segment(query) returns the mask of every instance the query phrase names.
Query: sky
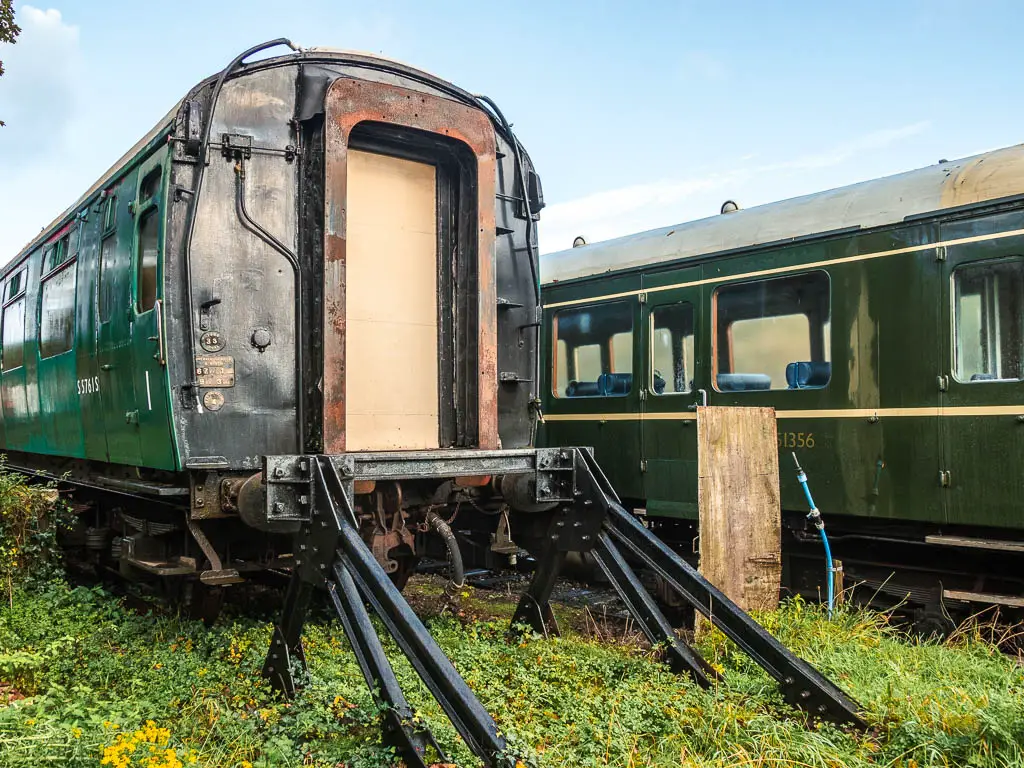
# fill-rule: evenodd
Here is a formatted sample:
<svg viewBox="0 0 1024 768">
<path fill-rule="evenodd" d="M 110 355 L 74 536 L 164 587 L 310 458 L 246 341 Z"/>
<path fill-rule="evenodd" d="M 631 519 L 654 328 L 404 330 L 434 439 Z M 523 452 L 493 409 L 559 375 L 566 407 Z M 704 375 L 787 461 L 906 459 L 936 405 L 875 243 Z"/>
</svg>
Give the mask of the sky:
<svg viewBox="0 0 1024 768">
<path fill-rule="evenodd" d="M 5 263 L 151 128 L 191 86 L 258 41 L 284 36 L 303 46 L 329 46 L 380 53 L 442 76 L 468 90 L 493 97 L 510 120 L 541 174 L 547 205 L 538 228 L 543 253 L 568 248 L 577 234 L 591 242 L 717 214 L 726 198 L 747 207 L 875 178 L 1024 141 L 1024 105 L 1019 86 L 1024 59 L 1020 36 L 1024 5 L 1017 0 L 865 0 L 853 3 L 739 0 L 728 2 L 468 2 L 288 0 L 138 2 L 83 0 L 16 2 L 16 17 L 23 31 L 16 45 L 0 45 L 6 72 L 0 83 L 0 222 L 0 263 Z"/>
</svg>

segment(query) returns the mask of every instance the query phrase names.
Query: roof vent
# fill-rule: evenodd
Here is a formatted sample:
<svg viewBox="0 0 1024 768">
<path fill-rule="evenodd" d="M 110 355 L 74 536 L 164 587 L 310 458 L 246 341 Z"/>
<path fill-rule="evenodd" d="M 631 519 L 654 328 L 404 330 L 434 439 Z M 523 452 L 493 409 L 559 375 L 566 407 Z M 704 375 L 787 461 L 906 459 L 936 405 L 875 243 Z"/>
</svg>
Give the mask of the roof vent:
<svg viewBox="0 0 1024 768">
<path fill-rule="evenodd" d="M 578 247 L 585 246 L 587 243 L 586 239 L 582 236 L 576 236 L 573 241 L 572 246 L 574 248 Z"/>
<path fill-rule="evenodd" d="M 726 214 L 733 213 L 740 210 L 740 206 L 735 201 L 731 200 L 726 200 L 722 205 L 720 210 L 720 214 Z"/>
</svg>

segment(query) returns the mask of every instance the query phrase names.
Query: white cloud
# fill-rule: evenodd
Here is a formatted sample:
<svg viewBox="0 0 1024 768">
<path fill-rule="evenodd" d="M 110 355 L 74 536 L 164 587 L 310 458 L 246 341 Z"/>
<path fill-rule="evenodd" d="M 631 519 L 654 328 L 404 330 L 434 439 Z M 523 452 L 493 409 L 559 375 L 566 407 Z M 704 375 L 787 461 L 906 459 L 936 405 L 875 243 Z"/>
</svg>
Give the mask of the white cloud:
<svg viewBox="0 0 1024 768">
<path fill-rule="evenodd" d="M 0 136 L 0 155 L 6 167 L 24 162 L 29 158 L 46 151 L 62 139 L 76 112 L 79 103 L 78 90 L 80 65 L 78 28 L 64 23 L 60 10 L 41 10 L 25 4 L 18 10 L 16 19 L 22 30 L 16 44 L 4 48 L 5 75 L 0 79 L 0 113 L 7 124 Z"/>
<path fill-rule="evenodd" d="M 0 115 L 7 124 L 0 133 L 0 264 L 6 263 L 61 210 L 73 201 L 78 190 L 68 190 L 61 182 L 65 181 L 65 166 L 74 158 L 73 135 L 81 110 L 82 72 L 78 28 L 65 22 L 59 9 L 43 10 L 24 4 L 17 10 L 16 19 L 22 31 L 15 45 L 3 47 L 5 74 L 0 79 Z"/>
<path fill-rule="evenodd" d="M 727 199 L 734 199 L 746 207 L 814 192 L 864 180 L 862 167 L 856 161 L 867 153 L 877 152 L 927 131 L 932 126 L 928 120 L 901 127 L 873 131 L 819 152 L 811 152 L 788 159 L 759 164 L 755 155 L 745 155 L 730 169 L 695 177 L 672 180 L 659 180 L 593 193 L 577 199 L 549 205 L 543 213 L 540 229 L 541 251 L 547 253 L 570 247 L 574 238 L 581 234 L 590 243 L 719 214 L 721 204 Z"/>
</svg>

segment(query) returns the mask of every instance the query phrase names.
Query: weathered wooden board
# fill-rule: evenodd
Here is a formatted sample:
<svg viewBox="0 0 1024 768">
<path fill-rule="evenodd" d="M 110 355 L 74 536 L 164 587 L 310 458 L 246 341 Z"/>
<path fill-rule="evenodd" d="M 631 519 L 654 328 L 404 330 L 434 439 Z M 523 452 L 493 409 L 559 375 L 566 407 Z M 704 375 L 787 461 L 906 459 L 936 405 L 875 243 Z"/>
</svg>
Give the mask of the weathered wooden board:
<svg viewBox="0 0 1024 768">
<path fill-rule="evenodd" d="M 771 408 L 699 407 L 697 417 L 699 516 L 700 534 L 700 571 L 742 609 L 770 609 L 778 604 L 781 575 L 781 523 L 777 434 L 775 411 Z"/>
</svg>

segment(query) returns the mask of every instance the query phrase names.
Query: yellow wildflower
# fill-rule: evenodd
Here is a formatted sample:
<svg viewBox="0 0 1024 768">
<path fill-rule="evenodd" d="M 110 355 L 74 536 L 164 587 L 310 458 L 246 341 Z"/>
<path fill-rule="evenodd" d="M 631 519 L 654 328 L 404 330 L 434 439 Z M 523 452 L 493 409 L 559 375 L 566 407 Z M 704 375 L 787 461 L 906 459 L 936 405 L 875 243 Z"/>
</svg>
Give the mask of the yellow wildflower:
<svg viewBox="0 0 1024 768">
<path fill-rule="evenodd" d="M 72 727 L 71 732 L 72 736 L 77 739 L 81 737 L 83 732 L 81 728 L 77 727 Z"/>
</svg>

